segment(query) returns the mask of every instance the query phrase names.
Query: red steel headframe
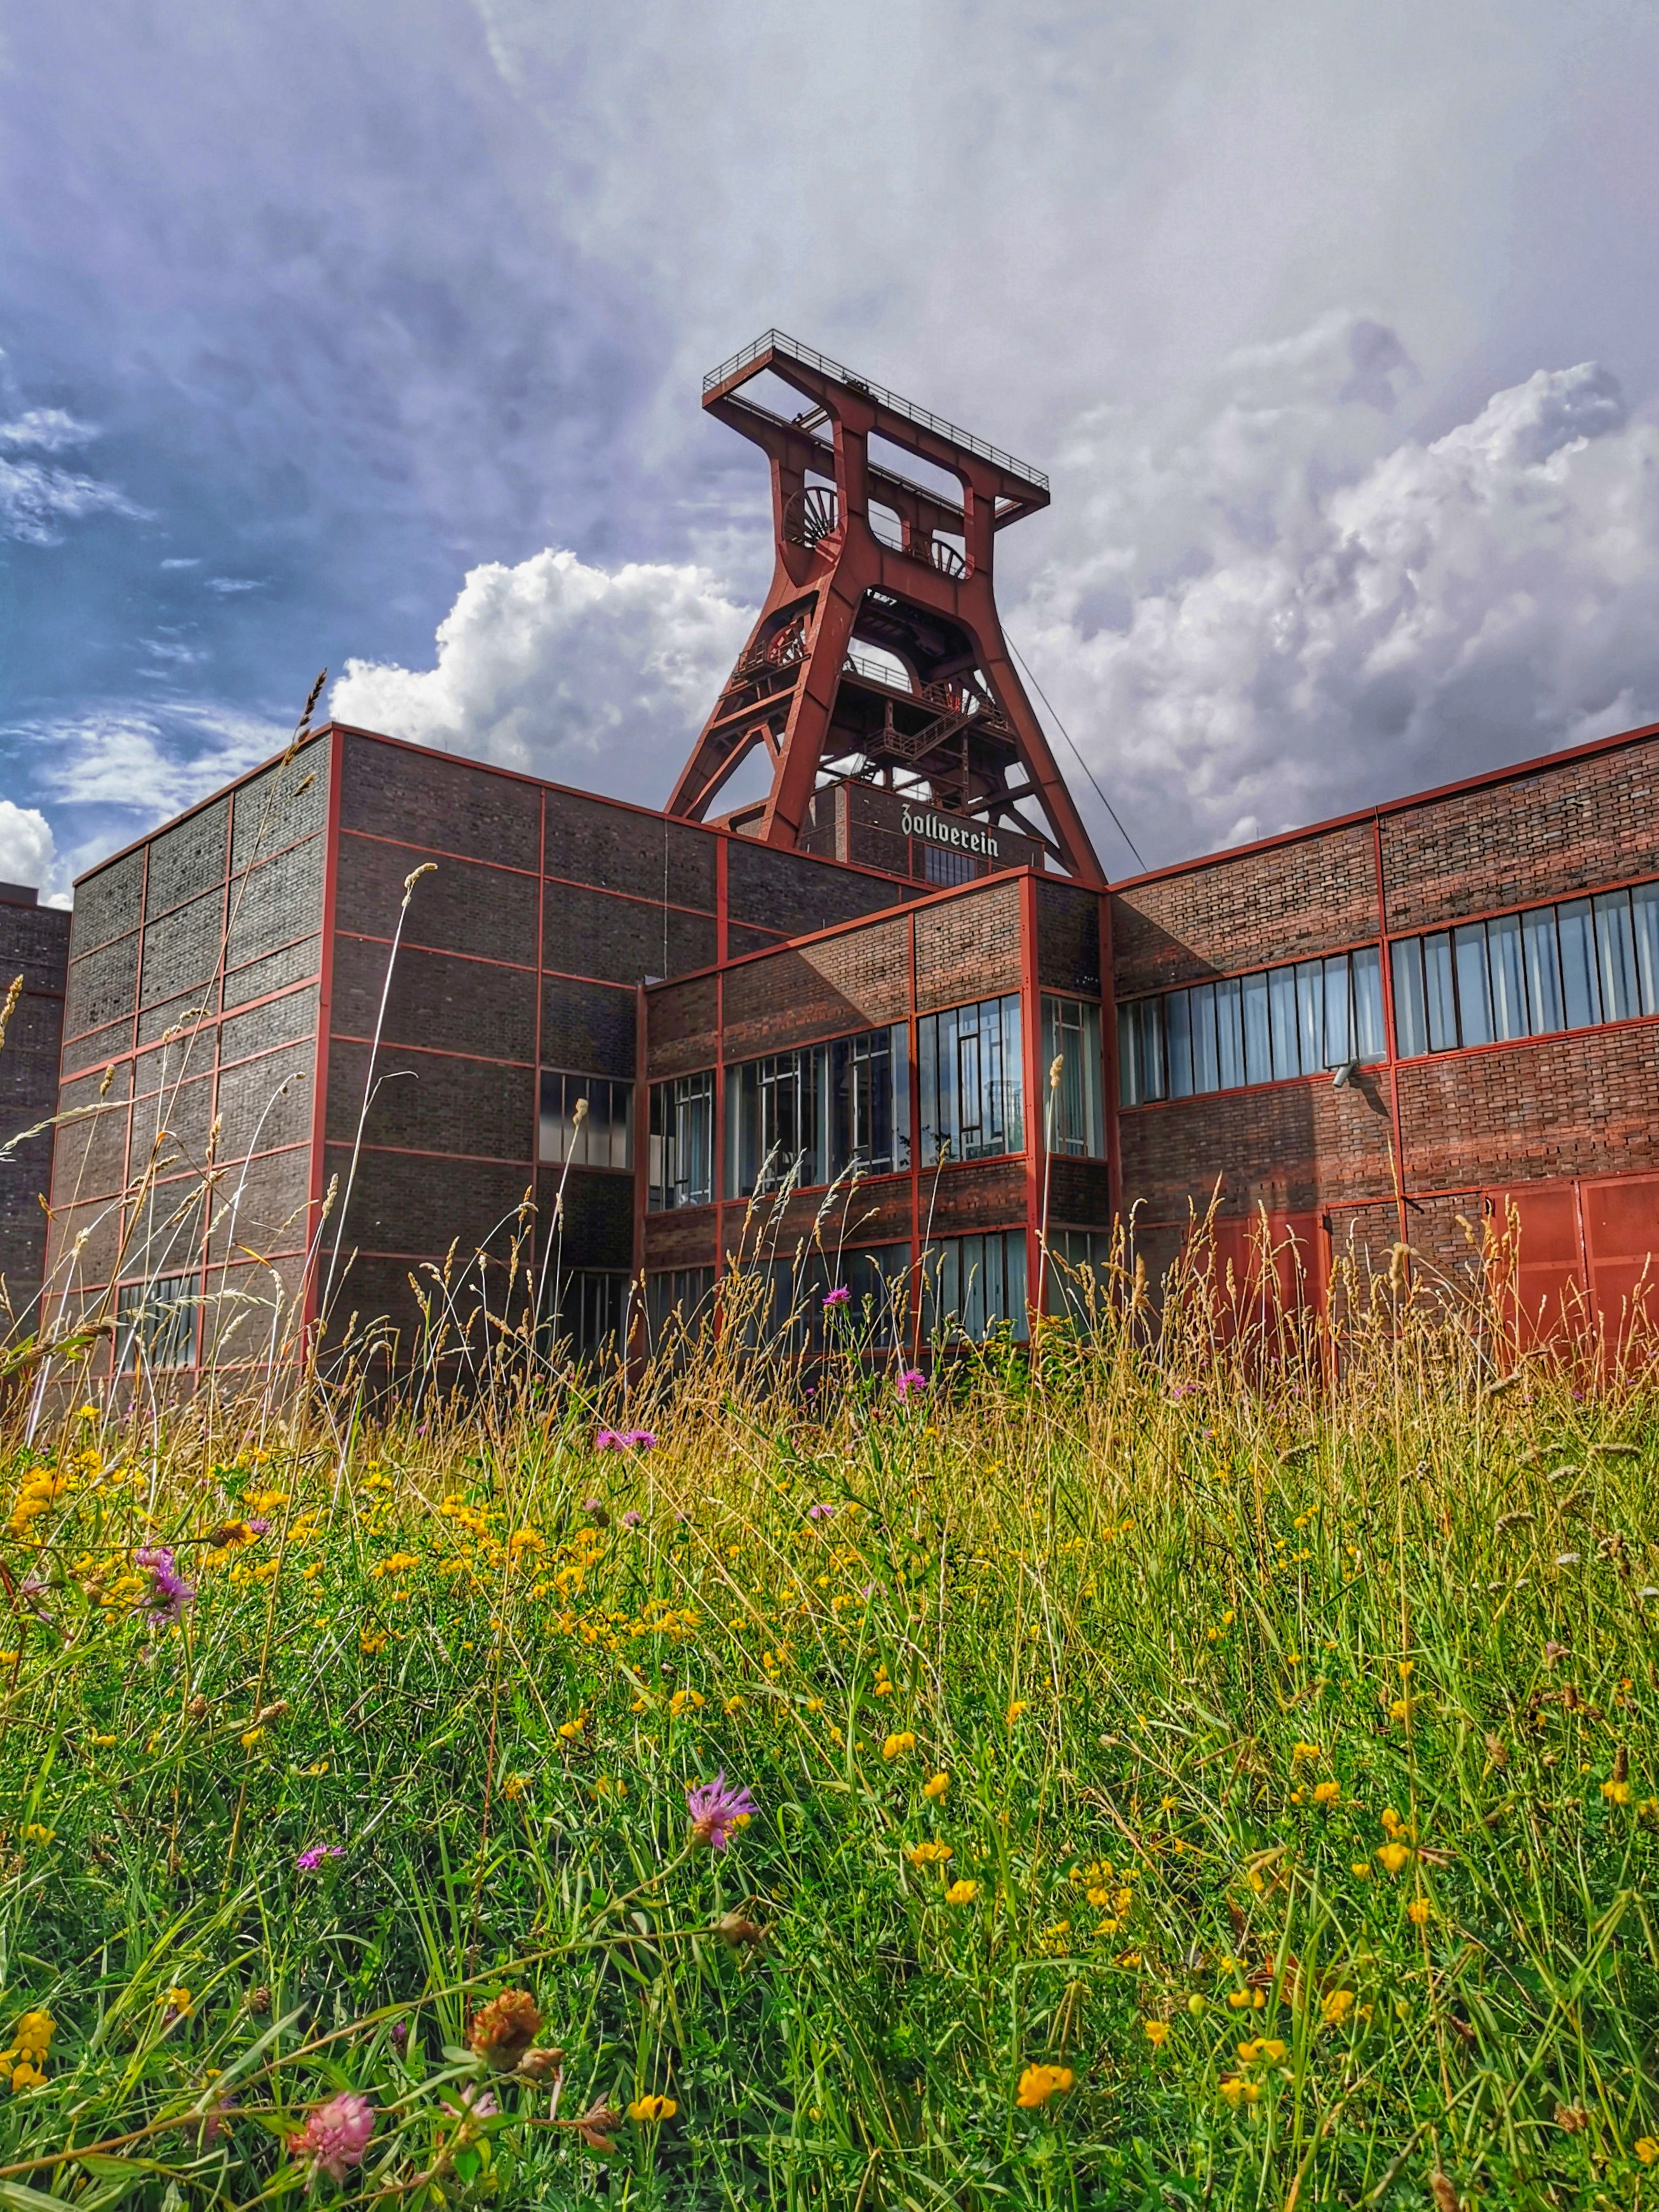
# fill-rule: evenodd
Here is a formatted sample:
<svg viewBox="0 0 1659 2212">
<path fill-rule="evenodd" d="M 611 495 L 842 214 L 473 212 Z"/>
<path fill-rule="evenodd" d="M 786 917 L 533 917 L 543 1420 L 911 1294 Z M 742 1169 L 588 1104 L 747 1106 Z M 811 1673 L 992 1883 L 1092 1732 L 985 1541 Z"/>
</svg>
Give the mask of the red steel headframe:
<svg viewBox="0 0 1659 2212">
<path fill-rule="evenodd" d="M 700 821 L 740 763 L 760 747 L 771 763 L 771 788 L 762 807 L 741 810 L 761 841 L 791 848 L 801 840 L 822 763 L 851 755 L 888 780 L 908 772 L 957 811 L 1035 839 L 1077 883 L 1103 887 L 1106 878 L 1008 654 L 993 589 L 994 532 L 1048 503 L 1048 480 L 1037 471 L 773 331 L 704 380 L 703 407 L 764 450 L 771 465 L 775 550 L 775 575 L 758 619 L 675 787 L 667 812 Z M 872 459 L 872 435 L 955 477 L 961 504 Z M 807 403 L 792 420 L 741 395 L 741 387 L 769 369 Z M 860 639 L 905 664 L 908 676 L 898 684 L 848 659 Z M 872 498 L 896 520 L 902 544 L 886 543 L 872 527 Z"/>
</svg>

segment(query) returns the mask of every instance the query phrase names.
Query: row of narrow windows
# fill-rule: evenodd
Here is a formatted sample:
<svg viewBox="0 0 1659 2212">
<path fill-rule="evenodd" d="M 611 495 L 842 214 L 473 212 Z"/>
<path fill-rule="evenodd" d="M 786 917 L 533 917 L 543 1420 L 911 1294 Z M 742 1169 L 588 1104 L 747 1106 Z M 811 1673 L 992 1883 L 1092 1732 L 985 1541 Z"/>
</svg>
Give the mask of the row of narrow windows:
<svg viewBox="0 0 1659 2212">
<path fill-rule="evenodd" d="M 1392 941 L 1390 948 L 1396 1054 L 1401 1059 L 1575 1030 L 1659 1013 L 1659 881 Z M 1380 952 L 1369 945 L 1349 953 L 1285 965 L 1123 1004 L 1117 1008 L 1120 1102 L 1127 1106 L 1277 1082 L 1387 1058 Z"/>
<path fill-rule="evenodd" d="M 925 1015 L 916 1024 L 917 1057 L 910 1063 L 908 1024 L 901 1024 L 755 1059 L 726 1070 L 725 1086 L 725 1196 L 742 1199 L 832 1185 L 843 1178 L 903 1172 L 912 1166 L 912 1091 L 917 1097 L 921 1167 L 932 1168 L 1022 1152 L 1025 1141 L 1022 1002 L 1015 994 Z M 1042 1012 L 1045 1085 L 1042 1108 L 1048 1149 L 1074 1158 L 1104 1158 L 1099 1009 L 1085 1002 L 1044 996 Z M 648 1206 L 654 1211 L 708 1203 L 714 1199 L 716 1146 L 714 1073 L 704 1070 L 651 1086 L 647 1158 Z M 546 1069 L 541 1078 L 540 1156 L 544 1163 L 624 1169 L 634 1165 L 634 1085 L 623 1080 Z"/>
</svg>

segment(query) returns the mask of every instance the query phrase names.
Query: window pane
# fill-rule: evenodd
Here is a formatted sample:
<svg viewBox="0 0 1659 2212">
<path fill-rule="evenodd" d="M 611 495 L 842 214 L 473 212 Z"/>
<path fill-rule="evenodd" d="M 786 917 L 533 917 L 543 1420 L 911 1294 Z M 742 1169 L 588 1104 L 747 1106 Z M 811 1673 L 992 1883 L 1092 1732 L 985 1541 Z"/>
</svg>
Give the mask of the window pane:
<svg viewBox="0 0 1659 2212">
<path fill-rule="evenodd" d="M 1629 893 L 1620 891 L 1597 896 L 1593 902 L 1603 1021 L 1633 1018 L 1639 1008 Z"/>
<path fill-rule="evenodd" d="M 1300 1072 L 1304 1074 L 1320 1072 L 1324 1067 L 1323 1039 L 1323 963 L 1316 961 L 1299 964 L 1295 970 L 1297 984 Z"/>
<path fill-rule="evenodd" d="M 1547 907 L 1522 917 L 1530 1032 L 1534 1035 L 1553 1033 L 1565 1026 L 1561 984 L 1555 909 Z"/>
<path fill-rule="evenodd" d="M 1349 968 L 1346 956 L 1334 956 L 1324 961 L 1324 1065 L 1334 1067 L 1340 1066 L 1353 1057 L 1350 1043 Z"/>
<path fill-rule="evenodd" d="M 1188 994 L 1192 1025 L 1193 1087 L 1196 1093 L 1213 1092 L 1219 1085 L 1218 1054 L 1217 1038 L 1214 985 L 1206 985 L 1193 988 Z"/>
<path fill-rule="evenodd" d="M 1577 1029 L 1597 1024 L 1601 1018 L 1590 901 L 1582 900 L 1562 904 L 1557 909 L 1565 1027 Z"/>
<path fill-rule="evenodd" d="M 890 1033 L 889 1051 L 891 1116 L 891 1165 L 895 1172 L 908 1170 L 911 1164 L 911 1128 L 908 1024 L 894 1024 Z"/>
<path fill-rule="evenodd" d="M 1512 915 L 1490 922 L 1487 928 L 1493 1036 L 1504 1042 L 1529 1035 L 1524 977 L 1524 964 L 1520 918 Z"/>
<path fill-rule="evenodd" d="M 1374 946 L 1362 948 L 1351 956 L 1354 1024 L 1351 1043 L 1352 1054 L 1364 1064 L 1382 1060 L 1387 1057 L 1379 951 Z"/>
<path fill-rule="evenodd" d="M 1461 926 L 1453 933 L 1461 1043 L 1467 1048 L 1492 1042 L 1492 1018 L 1485 926 L 1479 922 Z"/>
<path fill-rule="evenodd" d="M 1244 1049 L 1242 1015 L 1242 993 L 1238 979 L 1227 979 L 1216 985 L 1219 1087 L 1225 1089 L 1242 1087 L 1245 1081 Z"/>
<path fill-rule="evenodd" d="M 1191 1024 L 1190 993 L 1183 991 L 1169 994 L 1164 1000 L 1166 1030 L 1165 1038 L 1168 1060 L 1168 1095 L 1174 1099 L 1192 1096 L 1194 1091 L 1194 1067 Z"/>
<path fill-rule="evenodd" d="M 1146 1095 L 1142 1080 L 1140 1055 L 1141 1009 L 1147 1002 L 1121 1003 L 1116 1009 L 1119 1092 L 1120 1105 L 1127 1108 L 1139 1104 Z"/>
<path fill-rule="evenodd" d="M 1002 1051 L 1000 1079 L 1003 1088 L 1000 1115 L 1005 1149 L 1019 1152 L 1024 1146 L 1022 1010 L 1018 994 L 1006 995 L 1000 1002 Z"/>
<path fill-rule="evenodd" d="M 1395 943 L 1391 950 L 1397 1054 L 1404 1059 L 1427 1053 L 1428 1042 L 1421 940 L 1414 939 Z"/>
<path fill-rule="evenodd" d="M 1650 1015 L 1659 1012 L 1659 884 L 1641 886 L 1632 893 L 1633 927 L 1641 1012 Z"/>
<path fill-rule="evenodd" d="M 1246 1081 L 1253 1085 L 1273 1080 L 1268 977 L 1264 972 L 1243 979 L 1243 994 Z"/>
<path fill-rule="evenodd" d="M 1273 1074 L 1276 1080 L 1285 1080 L 1300 1073 L 1300 1054 L 1295 973 L 1289 966 L 1272 970 L 1268 977 Z"/>
<path fill-rule="evenodd" d="M 1443 932 L 1423 939 L 1426 1019 L 1429 1049 L 1435 1052 L 1455 1049 L 1458 1042 L 1455 994 L 1452 977 L 1452 952 L 1449 935 Z"/>
</svg>

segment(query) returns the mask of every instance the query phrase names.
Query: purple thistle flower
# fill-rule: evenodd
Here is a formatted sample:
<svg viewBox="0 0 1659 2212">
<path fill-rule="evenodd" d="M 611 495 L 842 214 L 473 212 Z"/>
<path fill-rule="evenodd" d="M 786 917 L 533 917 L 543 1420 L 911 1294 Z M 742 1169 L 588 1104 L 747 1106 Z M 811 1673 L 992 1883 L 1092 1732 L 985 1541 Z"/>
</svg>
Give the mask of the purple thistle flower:
<svg viewBox="0 0 1659 2212">
<path fill-rule="evenodd" d="M 912 1393 L 926 1389 L 927 1377 L 921 1370 L 912 1369 L 901 1369 L 896 1383 L 896 1395 L 902 1402 L 906 1401 Z"/>
<path fill-rule="evenodd" d="M 642 1450 L 649 1450 L 657 1447 L 658 1438 L 654 1432 L 643 1429 L 635 1429 L 624 1432 L 623 1441 L 629 1446 Z"/>
<path fill-rule="evenodd" d="M 837 1285 L 828 1291 L 822 1302 L 826 1311 L 830 1309 L 845 1305 L 850 1301 L 850 1289 L 845 1285 Z"/>
<path fill-rule="evenodd" d="M 810 1521 L 817 1522 L 832 1517 L 835 1510 L 833 1505 L 823 1503 L 816 1503 L 808 1508 L 806 1516 Z"/>
<path fill-rule="evenodd" d="M 631 1509 L 623 1515 L 622 1518 L 623 1526 L 631 1528 L 637 1528 L 641 1523 L 643 1516 L 638 1510 Z"/>
<path fill-rule="evenodd" d="M 723 1769 L 712 1784 L 704 1784 L 687 1790 L 687 1805 L 692 1821 L 692 1839 L 720 1853 L 726 1850 L 729 1829 L 740 1819 L 752 1818 L 757 1810 L 746 1787 L 728 1788 Z"/>
<path fill-rule="evenodd" d="M 602 1510 L 602 1502 L 598 1497 L 589 1497 L 582 1501 L 581 1510 L 591 1514 Z"/>
<path fill-rule="evenodd" d="M 176 1571 L 173 1552 L 167 1547 L 141 1547 L 134 1554 L 135 1565 L 150 1575 L 151 1587 L 146 1616 L 151 1628 L 161 1629 L 177 1623 L 185 1606 L 194 1601 L 196 1592 Z"/>
<path fill-rule="evenodd" d="M 344 1854 L 343 1847 L 333 1845 L 313 1847 L 300 1854 L 295 1860 L 296 1869 L 303 1872 L 313 1872 L 321 1867 L 327 1859 L 343 1857 Z"/>
<path fill-rule="evenodd" d="M 605 1428 L 599 1431 L 595 1436 L 593 1447 L 596 1451 L 607 1451 L 623 1448 L 625 1439 L 621 1433 L 612 1429 Z"/>
<path fill-rule="evenodd" d="M 263 1537 L 270 1534 L 272 1524 L 268 1518 L 256 1517 L 248 1522 L 247 1526 L 251 1535 L 256 1537 Z"/>
</svg>

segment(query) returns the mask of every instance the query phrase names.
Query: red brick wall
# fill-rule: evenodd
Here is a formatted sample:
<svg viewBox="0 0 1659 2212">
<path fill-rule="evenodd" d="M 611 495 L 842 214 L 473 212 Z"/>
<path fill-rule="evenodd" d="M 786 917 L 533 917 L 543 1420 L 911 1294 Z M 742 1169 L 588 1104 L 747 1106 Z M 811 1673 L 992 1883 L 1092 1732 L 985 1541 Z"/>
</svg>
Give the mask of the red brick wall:
<svg viewBox="0 0 1659 2212">
<path fill-rule="evenodd" d="M 908 922 L 897 918 L 738 964 L 727 971 L 725 984 L 725 1059 L 731 1064 L 810 1041 L 876 1027 L 904 1018 L 908 1003 Z"/>
<path fill-rule="evenodd" d="M 1382 827 L 1389 931 L 1406 934 L 1494 909 L 1537 903 L 1608 884 L 1659 873 L 1659 739 L 1647 738 L 1623 748 L 1541 769 L 1510 782 L 1449 797 L 1382 816 Z"/>
<path fill-rule="evenodd" d="M 1139 1202 L 1151 1220 L 1182 1219 L 1190 1202 L 1202 1213 L 1218 1181 L 1222 1212 L 1240 1214 L 1264 1203 L 1270 1212 L 1297 1212 L 1391 1191 L 1386 1077 L 1366 1070 L 1357 1083 L 1340 1091 L 1322 1078 L 1171 1102 L 1123 1115 L 1121 1124 L 1125 1208 Z"/>
<path fill-rule="evenodd" d="M 1644 1022 L 1400 1064 L 1399 1085 L 1409 1184 L 1431 1189 L 1569 1176 L 1625 1173 L 1659 1163 L 1659 1024 Z"/>
<path fill-rule="evenodd" d="M 1131 886 L 1115 895 L 1112 921 L 1115 994 L 1120 1000 L 1341 949 L 1377 936 L 1373 828 L 1366 822 L 1340 827 L 1291 843 L 1232 857 L 1219 854 L 1212 863 Z"/>
<path fill-rule="evenodd" d="M 1013 992 L 1020 987 L 1020 905 L 1018 881 L 992 881 L 985 887 L 921 909 L 916 915 L 917 1010 L 926 1012 Z"/>
</svg>

